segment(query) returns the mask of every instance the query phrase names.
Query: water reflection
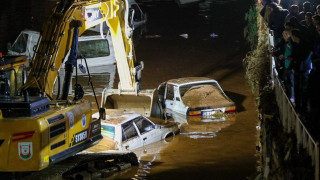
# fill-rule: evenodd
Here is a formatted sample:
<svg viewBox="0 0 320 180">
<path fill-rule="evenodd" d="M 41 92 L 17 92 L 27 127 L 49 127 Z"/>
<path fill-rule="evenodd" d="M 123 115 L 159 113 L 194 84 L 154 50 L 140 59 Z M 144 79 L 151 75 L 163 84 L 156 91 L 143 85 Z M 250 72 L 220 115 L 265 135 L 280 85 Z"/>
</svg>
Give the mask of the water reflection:
<svg viewBox="0 0 320 180">
<path fill-rule="evenodd" d="M 236 115 L 234 114 L 217 114 L 214 116 L 209 117 L 193 116 L 188 116 L 173 112 L 174 111 L 166 110 L 167 116 L 167 118 L 179 123 L 180 133 L 182 135 L 184 135 L 194 139 L 203 138 L 212 138 L 216 137 L 218 132 L 222 129 L 229 126 L 234 123 L 236 119 Z"/>
<path fill-rule="evenodd" d="M 168 147 L 168 146 L 172 144 L 171 142 L 176 137 L 170 137 L 165 140 L 160 141 L 155 143 L 144 146 L 132 151 L 137 155 L 138 159 L 139 165 L 135 175 L 130 179 L 134 179 L 133 180 L 139 179 L 139 180 L 143 179 L 147 179 L 148 174 L 150 173 L 153 165 L 157 164 L 157 162 L 161 161 L 161 151 Z"/>
</svg>

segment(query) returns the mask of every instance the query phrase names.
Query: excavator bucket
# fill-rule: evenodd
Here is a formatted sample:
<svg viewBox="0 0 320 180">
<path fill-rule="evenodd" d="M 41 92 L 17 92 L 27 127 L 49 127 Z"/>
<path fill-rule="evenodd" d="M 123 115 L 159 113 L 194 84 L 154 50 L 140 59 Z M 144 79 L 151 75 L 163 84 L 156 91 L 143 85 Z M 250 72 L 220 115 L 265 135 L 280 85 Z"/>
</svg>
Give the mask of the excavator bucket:
<svg viewBox="0 0 320 180">
<path fill-rule="evenodd" d="M 115 89 L 105 89 L 102 96 L 102 108 L 109 109 L 117 109 L 126 112 L 132 112 L 132 111 L 143 115 L 149 117 L 153 117 L 162 118 L 163 114 L 162 109 L 162 107 L 158 101 L 157 97 L 155 93 L 155 89 L 151 90 L 142 90 L 137 93 L 133 92 L 119 92 L 119 90 Z"/>
</svg>

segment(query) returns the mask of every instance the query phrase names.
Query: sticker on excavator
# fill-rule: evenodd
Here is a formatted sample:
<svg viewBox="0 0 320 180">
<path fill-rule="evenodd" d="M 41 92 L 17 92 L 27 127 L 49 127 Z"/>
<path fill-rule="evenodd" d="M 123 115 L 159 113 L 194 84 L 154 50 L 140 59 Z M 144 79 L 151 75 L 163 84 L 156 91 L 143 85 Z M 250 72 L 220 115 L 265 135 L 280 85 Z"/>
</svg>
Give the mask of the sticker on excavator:
<svg viewBox="0 0 320 180">
<path fill-rule="evenodd" d="M 74 135 L 73 141 L 74 140 L 72 144 L 73 146 L 78 144 L 84 141 L 88 138 L 88 133 L 87 129 L 85 130 L 80 132 Z"/>
<path fill-rule="evenodd" d="M 74 116 L 72 111 L 66 113 L 69 120 L 69 123 L 70 129 L 73 129 L 74 125 Z"/>
<path fill-rule="evenodd" d="M 103 22 L 104 18 L 99 7 L 102 5 L 100 4 L 95 4 L 90 6 L 85 7 L 84 14 L 84 18 L 86 19 L 85 24 L 87 29 L 88 28 L 100 23 L 97 22 Z"/>
<path fill-rule="evenodd" d="M 44 156 L 44 162 L 45 162 L 49 163 L 50 159 L 49 160 L 49 155 L 45 155 L 47 156 Z"/>
<path fill-rule="evenodd" d="M 92 122 L 90 126 L 90 138 L 97 135 L 101 134 L 101 126 L 100 121 L 97 120 L 97 121 Z"/>
<path fill-rule="evenodd" d="M 86 117 L 84 113 L 82 116 L 82 126 L 85 127 L 86 125 Z"/>
<path fill-rule="evenodd" d="M 20 142 L 18 143 L 18 147 L 19 157 L 23 160 L 28 160 L 32 158 L 33 153 L 33 149 L 32 142 Z"/>
</svg>

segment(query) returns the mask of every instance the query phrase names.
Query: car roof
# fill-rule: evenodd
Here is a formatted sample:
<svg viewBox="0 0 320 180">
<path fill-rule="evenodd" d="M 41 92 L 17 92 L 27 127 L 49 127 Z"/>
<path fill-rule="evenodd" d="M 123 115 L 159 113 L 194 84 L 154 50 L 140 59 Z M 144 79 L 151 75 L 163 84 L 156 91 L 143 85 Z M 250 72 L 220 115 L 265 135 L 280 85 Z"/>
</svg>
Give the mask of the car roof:
<svg viewBox="0 0 320 180">
<path fill-rule="evenodd" d="M 136 118 L 142 115 L 132 112 L 124 112 L 120 110 L 106 110 L 106 120 L 103 120 L 100 122 L 116 126 L 117 125 L 119 125 Z"/>
<path fill-rule="evenodd" d="M 40 33 L 38 31 L 28 30 L 30 29 L 26 29 L 21 32 L 22 33 L 31 34 L 35 34 L 39 35 Z"/>
<path fill-rule="evenodd" d="M 217 82 L 216 80 L 205 77 L 183 77 L 185 78 L 172 79 L 167 81 L 167 83 L 169 83 L 179 85 L 196 83 L 203 82 L 203 81 L 206 82 L 214 82 L 218 83 Z"/>
</svg>

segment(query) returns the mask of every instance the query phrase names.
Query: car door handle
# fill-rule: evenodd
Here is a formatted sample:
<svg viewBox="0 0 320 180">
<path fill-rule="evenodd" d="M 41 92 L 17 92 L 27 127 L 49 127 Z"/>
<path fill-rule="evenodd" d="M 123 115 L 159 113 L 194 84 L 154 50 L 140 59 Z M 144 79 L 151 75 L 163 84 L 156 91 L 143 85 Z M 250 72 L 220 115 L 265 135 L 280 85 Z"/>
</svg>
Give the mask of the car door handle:
<svg viewBox="0 0 320 180">
<path fill-rule="evenodd" d="M 143 141 L 146 141 L 147 139 L 147 137 L 143 138 Z"/>
<path fill-rule="evenodd" d="M 170 103 L 170 105 L 173 105 L 173 103 Z"/>
<path fill-rule="evenodd" d="M 130 149 L 129 148 L 129 145 L 125 146 L 126 150 Z"/>
</svg>

